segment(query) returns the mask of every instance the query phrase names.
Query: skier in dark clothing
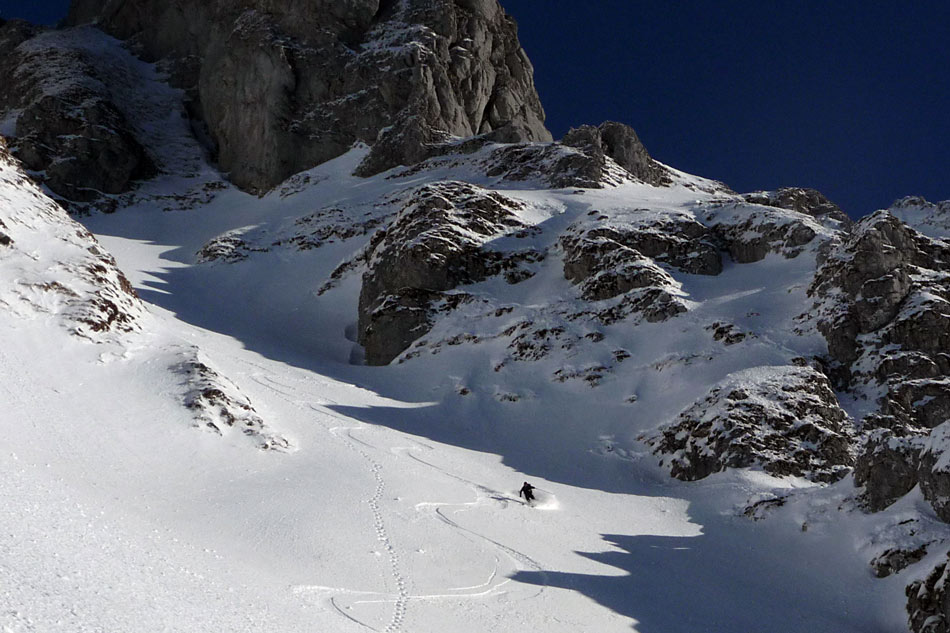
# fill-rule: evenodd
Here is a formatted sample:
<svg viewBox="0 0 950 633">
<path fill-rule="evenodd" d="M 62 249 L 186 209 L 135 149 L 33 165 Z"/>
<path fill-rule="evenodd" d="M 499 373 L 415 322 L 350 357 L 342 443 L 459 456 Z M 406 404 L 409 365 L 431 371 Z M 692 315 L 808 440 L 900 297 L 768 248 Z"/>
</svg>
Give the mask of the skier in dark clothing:
<svg viewBox="0 0 950 633">
<path fill-rule="evenodd" d="M 528 503 L 534 500 L 534 493 L 533 495 L 534 486 L 525 481 L 523 486 L 519 492 L 519 497 L 523 495 Z"/>
</svg>

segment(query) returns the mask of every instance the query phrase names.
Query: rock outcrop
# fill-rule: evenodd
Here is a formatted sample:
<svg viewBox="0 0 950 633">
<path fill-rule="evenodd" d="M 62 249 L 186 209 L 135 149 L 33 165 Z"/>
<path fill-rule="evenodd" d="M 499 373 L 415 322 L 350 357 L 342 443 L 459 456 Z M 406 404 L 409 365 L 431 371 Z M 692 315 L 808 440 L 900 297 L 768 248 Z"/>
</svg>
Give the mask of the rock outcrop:
<svg viewBox="0 0 950 633">
<path fill-rule="evenodd" d="M 828 226 L 845 230 L 849 229 L 853 223 L 849 217 L 839 206 L 815 189 L 792 187 L 786 187 L 773 191 L 760 191 L 742 195 L 744 199 L 751 203 L 794 211 L 811 216 Z"/>
<path fill-rule="evenodd" d="M 15 116 L 15 140 L 13 152 L 26 168 L 39 174 L 43 183 L 66 202 L 83 203 L 98 199 L 103 194 L 119 194 L 131 189 L 135 181 L 153 175 L 156 169 L 151 157 L 136 137 L 134 130 L 109 88 L 105 70 L 93 63 L 88 52 L 74 46 L 55 31 L 43 31 L 19 21 L 10 21 L 0 27 L 0 79 L 6 86 L 0 93 L 0 115 Z"/>
<path fill-rule="evenodd" d="M 250 401 L 234 383 L 210 366 L 208 361 L 193 346 L 182 350 L 177 356 L 175 365 L 169 369 L 181 376 L 184 392 L 182 404 L 193 413 L 196 425 L 220 435 L 234 431 L 253 441 L 259 449 L 283 452 L 293 449 L 288 439 L 268 429 Z"/>
<path fill-rule="evenodd" d="M 818 270 L 809 292 L 817 300 L 809 318 L 817 318 L 819 329 L 826 339 L 839 381 L 843 386 L 881 385 L 887 392 L 880 411 L 902 423 L 930 429 L 946 421 L 950 410 L 950 393 L 944 377 L 950 368 L 950 250 L 946 242 L 922 235 L 887 212 L 881 211 L 858 222 L 847 240 L 833 249 Z"/>
<path fill-rule="evenodd" d="M 631 127 L 621 123 L 608 121 L 597 127 L 586 125 L 570 130 L 561 141 L 563 145 L 583 150 L 590 157 L 594 169 L 599 168 L 603 170 L 606 156 L 610 158 L 640 181 L 656 186 L 668 186 L 672 181 L 669 171 L 665 167 L 653 160 Z"/>
<path fill-rule="evenodd" d="M 827 342 L 831 361 L 829 368 L 839 387 L 876 400 L 876 411 L 861 421 L 867 436 L 855 473 L 855 484 L 864 489 L 860 496 L 868 509 L 876 512 L 886 507 L 918 485 L 940 517 L 950 522 L 950 480 L 943 465 L 945 427 L 950 420 L 950 355 L 950 246 L 935 232 L 933 238 L 920 233 L 888 211 L 880 211 L 857 222 L 845 240 L 829 249 L 808 292 L 816 301 L 811 312 L 802 318 L 814 320 Z"/>
<path fill-rule="evenodd" d="M 950 586 L 950 569 L 947 559 L 934 567 L 924 579 L 915 581 L 907 586 L 905 593 L 907 598 L 906 608 L 909 615 L 909 627 L 912 633 L 950 633 L 950 595 L 947 590 Z"/>
<path fill-rule="evenodd" d="M 265 3 L 192 0 L 171 4 L 158 0 L 134 0 L 104 3 L 93 0 L 77 0 L 70 11 L 69 24 L 94 23 L 109 33 L 133 43 L 147 60 L 162 61 L 191 98 L 190 111 L 205 123 L 216 146 L 219 163 L 237 185 L 255 191 L 267 190 L 292 174 L 338 156 L 358 141 L 376 146 L 359 171 L 367 176 L 400 164 L 414 164 L 428 155 L 426 147 L 452 137 L 491 134 L 504 141 L 545 141 L 551 138 L 543 124 L 544 114 L 533 84 L 532 67 L 517 39 L 515 23 L 494 0 L 350 0 L 346 2 L 320 0 L 303 4 L 280 0 Z"/>
<path fill-rule="evenodd" d="M 675 422 L 647 440 L 670 468 L 672 476 L 687 481 L 695 481 L 728 468 L 759 467 L 776 476 L 792 475 L 820 482 L 833 482 L 844 476 L 853 462 L 850 448 L 851 434 L 849 417 L 839 406 L 826 377 L 811 367 L 755 367 L 732 374 L 713 389 L 708 396 L 681 413 Z"/>
<path fill-rule="evenodd" d="M 761 260 L 771 253 L 781 254 L 785 258 L 797 258 L 820 234 L 824 240 L 832 239 L 833 232 L 808 215 L 800 212 L 790 213 L 776 210 L 773 206 L 727 202 L 712 205 L 706 221 L 732 259 L 738 263 L 753 263 Z"/>
<path fill-rule="evenodd" d="M 950 523 L 950 420 L 933 430 L 928 438 L 920 455 L 919 469 L 917 474 L 921 491 L 923 495 L 930 503 L 939 518 L 945 522 Z"/>
<path fill-rule="evenodd" d="M 896 436 L 893 430 L 879 429 L 873 432 L 866 442 L 863 450 L 856 460 L 854 471 L 854 480 L 855 486 L 864 488 L 861 499 L 867 509 L 873 512 L 881 511 L 912 490 L 918 484 L 918 472 L 921 460 L 920 453 L 926 442 L 920 435 Z"/>
<path fill-rule="evenodd" d="M 475 283 L 490 276 L 514 272 L 522 261 L 538 258 L 538 254 L 532 250 L 519 254 L 503 253 L 486 246 L 492 239 L 517 233 L 526 227 L 513 212 L 521 206 L 517 201 L 466 183 L 442 182 L 425 186 L 414 192 L 391 224 L 373 237 L 367 254 L 368 268 L 363 277 L 359 303 L 359 342 L 365 347 L 367 363 L 386 365 L 431 327 L 433 312 L 441 301 L 453 306 L 466 299 L 464 293 L 449 293 L 460 285 Z M 508 281 L 515 283 L 524 277 L 514 273 Z"/>
<path fill-rule="evenodd" d="M 635 313 L 641 314 L 650 322 L 664 321 L 688 310 L 686 303 L 680 295 L 679 285 L 662 265 L 690 274 L 717 275 L 722 271 L 721 256 L 707 228 L 693 219 L 681 216 L 654 218 L 648 214 L 649 219 L 637 224 L 598 222 L 593 224 L 586 222 L 570 227 L 560 239 L 560 245 L 564 253 L 564 277 L 580 287 L 582 298 L 587 301 L 600 302 L 621 297 L 618 303 L 598 312 L 598 317 L 605 323 L 615 322 Z"/>
<path fill-rule="evenodd" d="M 11 313 L 33 319 L 38 315 L 52 316 L 75 335 L 99 342 L 117 335 L 140 331 L 145 308 L 127 279 L 117 266 L 114 258 L 103 249 L 92 234 L 68 216 L 62 208 L 47 197 L 23 171 L 0 139 L 0 240 L 4 269 L 0 279 L 0 306 Z"/>
<path fill-rule="evenodd" d="M 429 146 L 426 151 L 429 157 L 412 168 L 396 173 L 395 177 L 408 178 L 430 170 L 452 169 L 463 165 L 499 182 L 515 182 L 555 189 L 602 188 L 617 186 L 633 181 L 643 181 L 604 152 L 600 145 L 583 143 L 573 146 L 563 143 L 503 143 L 495 134 L 486 134 L 459 142 L 454 141 Z M 655 178 L 650 184 L 665 186 L 671 183 L 665 178 Z M 669 174 L 660 164 L 654 163 L 663 174 Z M 634 130 L 623 126 L 632 134 Z"/>
</svg>

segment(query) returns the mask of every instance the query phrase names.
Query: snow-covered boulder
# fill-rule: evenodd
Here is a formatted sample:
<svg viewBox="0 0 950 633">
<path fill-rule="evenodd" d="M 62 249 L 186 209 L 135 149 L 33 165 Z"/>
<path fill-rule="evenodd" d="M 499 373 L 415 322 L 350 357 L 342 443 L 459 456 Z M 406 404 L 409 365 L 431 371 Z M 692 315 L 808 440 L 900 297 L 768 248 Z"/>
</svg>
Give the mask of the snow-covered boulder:
<svg viewBox="0 0 950 633">
<path fill-rule="evenodd" d="M 948 590 L 950 586 L 950 561 L 945 560 L 934 567 L 924 579 L 915 581 L 906 587 L 905 591 L 907 599 L 906 607 L 909 617 L 909 626 L 911 633 L 950 633 L 950 594 Z"/>
<path fill-rule="evenodd" d="M 363 275 L 359 304 L 359 340 L 366 350 L 366 360 L 371 364 L 387 364 L 430 328 L 435 304 L 443 301 L 454 307 L 466 300 L 463 294 L 449 292 L 461 285 L 473 283 L 495 275 L 505 274 L 510 283 L 517 283 L 532 273 L 520 269 L 524 262 L 538 261 L 544 255 L 532 249 L 511 253 L 492 249 L 488 243 L 495 238 L 517 234 L 526 228 L 515 213 L 522 205 L 513 199 L 462 182 L 442 182 L 424 186 L 413 192 L 391 224 L 373 237 L 366 257 L 368 270 Z"/>
<path fill-rule="evenodd" d="M 892 431 L 884 429 L 877 429 L 869 437 L 862 451 L 856 459 L 854 470 L 854 485 L 863 488 L 861 499 L 867 509 L 873 512 L 881 511 L 912 490 L 918 484 L 918 471 L 920 464 L 920 454 L 927 440 L 918 434 L 898 436 Z"/>
<path fill-rule="evenodd" d="M 663 166 L 652 159 L 633 129 L 625 124 L 608 121 L 596 127 L 587 125 L 572 129 L 561 139 L 561 144 L 583 150 L 595 164 L 603 164 L 608 157 L 640 181 L 657 186 L 665 186 L 672 183 L 670 172 Z"/>
<path fill-rule="evenodd" d="M 852 432 L 850 420 L 838 403 L 826 377 L 811 367 L 781 366 L 752 368 L 731 374 L 712 389 L 707 396 L 682 412 L 674 422 L 647 440 L 675 478 L 690 481 L 698 480 L 728 468 L 758 467 L 775 476 L 799 476 L 818 482 L 836 481 L 846 474 L 853 462 L 850 446 Z"/>
<path fill-rule="evenodd" d="M 843 210 L 819 191 L 813 189 L 796 187 L 785 187 L 774 191 L 759 191 L 743 195 L 744 199 L 751 203 L 795 211 L 815 218 L 824 225 L 832 228 L 848 230 L 853 223 Z"/>
</svg>

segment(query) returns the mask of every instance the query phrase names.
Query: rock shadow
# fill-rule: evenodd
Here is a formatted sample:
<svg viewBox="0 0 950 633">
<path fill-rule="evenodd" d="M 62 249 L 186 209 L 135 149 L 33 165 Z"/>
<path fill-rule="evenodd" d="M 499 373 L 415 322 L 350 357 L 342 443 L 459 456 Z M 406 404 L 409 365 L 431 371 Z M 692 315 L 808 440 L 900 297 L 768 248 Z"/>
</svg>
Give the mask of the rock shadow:
<svg viewBox="0 0 950 633">
<path fill-rule="evenodd" d="M 515 581 L 535 585 L 557 587 L 579 592 L 616 613 L 636 621 L 632 628 L 639 633 L 712 633 L 725 632 L 836 633 L 883 633 L 894 629 L 884 624 L 884 613 L 867 609 L 868 601 L 863 578 L 854 583 L 840 577 L 833 568 L 823 574 L 805 567 L 795 554 L 764 535 L 744 541 L 723 531 L 720 537 L 704 534 L 694 537 L 602 535 L 610 550 L 594 553 L 577 552 L 581 556 L 624 571 L 625 575 L 568 573 L 553 571 L 520 571 L 512 577 Z M 739 534 L 749 536 L 749 530 L 739 530 Z M 762 565 L 763 555 L 771 564 Z"/>
</svg>

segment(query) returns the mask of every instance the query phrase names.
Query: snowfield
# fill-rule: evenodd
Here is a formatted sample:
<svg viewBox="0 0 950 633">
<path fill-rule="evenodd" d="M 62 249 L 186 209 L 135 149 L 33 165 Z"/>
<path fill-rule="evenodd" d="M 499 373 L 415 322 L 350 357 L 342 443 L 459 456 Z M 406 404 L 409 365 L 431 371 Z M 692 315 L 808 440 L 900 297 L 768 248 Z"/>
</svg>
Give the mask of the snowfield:
<svg viewBox="0 0 950 633">
<path fill-rule="evenodd" d="M 355 191 L 354 206 L 384 197 L 391 181 L 351 181 L 346 174 L 358 156 L 316 169 L 317 185 L 294 197 L 257 199 L 228 188 L 205 208 L 172 213 L 144 205 L 86 220 L 150 306 L 148 332 L 97 345 L 71 336 L 51 318 L 19 319 L 8 313 L 0 325 L 0 392 L 4 401 L 0 531 L 0 619 L 5 631 L 432 631 L 835 631 L 890 631 L 904 625 L 898 581 L 872 579 L 860 535 L 871 525 L 893 519 L 827 510 L 846 496 L 833 488 L 781 509 L 781 519 L 754 522 L 738 514 L 756 493 L 814 485 L 745 471 L 716 475 L 697 485 L 672 481 L 634 437 L 666 414 L 627 419 L 590 409 L 587 385 L 570 391 L 543 375 L 531 381 L 529 406 L 494 399 L 478 353 L 449 361 L 374 368 L 349 364 L 353 346 L 343 326 L 353 320 L 355 284 L 345 280 L 333 305 L 313 294 L 344 253 L 334 245 L 297 254 L 278 250 L 252 265 L 196 264 L 195 254 L 206 241 L 236 226 L 258 225 L 321 205 L 340 204 L 345 191 Z M 160 351 L 197 346 L 247 395 L 263 419 L 297 448 L 290 453 L 257 450 L 237 436 L 199 430 L 181 402 L 181 385 Z M 777 274 L 798 276 L 796 260 L 767 260 L 739 278 L 725 275 L 685 286 L 705 311 L 724 311 L 731 305 L 763 305 L 755 295 L 772 292 L 765 282 Z M 665 384 L 660 376 L 636 390 L 652 407 L 676 413 L 698 386 Z M 682 348 L 689 336 L 674 329 L 670 339 L 647 341 L 657 330 L 634 336 L 644 364 Z M 541 489 L 537 507 L 524 506 L 515 492 L 526 478 Z M 535 190 L 535 208 L 564 209 L 567 193 L 542 198 Z M 634 187 L 597 193 L 602 204 L 649 190 Z M 477 389 L 474 399 L 456 395 L 460 381 Z"/>
<path fill-rule="evenodd" d="M 825 341 L 803 314 L 821 240 L 834 240 L 835 230 L 808 216 L 747 203 L 717 183 L 671 170 L 672 187 L 654 187 L 622 178 L 602 189 L 552 189 L 537 180 L 516 181 L 487 174 L 494 146 L 365 179 L 350 175 L 368 153 L 365 146 L 295 177 L 260 198 L 238 191 L 208 164 L 181 114 L 180 93 L 166 87 L 153 67 L 136 61 L 114 41 L 80 30 L 69 36 L 118 69 L 128 108 L 163 173 L 129 194 L 110 197 L 118 212 L 80 218 L 104 250 L 95 254 L 92 240 L 10 163 L 0 164 L 0 233 L 14 239 L 0 248 L 0 624 L 2 633 L 301 632 L 459 633 L 698 632 L 869 633 L 907 630 L 904 586 L 929 572 L 944 554 L 939 547 L 902 573 L 875 579 L 869 562 L 890 547 L 945 540 L 948 531 L 916 489 L 877 515 L 860 511 L 851 475 L 830 485 L 799 477 L 774 477 L 757 466 L 718 472 L 698 482 L 677 481 L 646 442 L 722 384 L 740 390 L 826 351 Z M 515 284 L 496 274 L 461 288 L 473 299 L 445 313 L 389 366 L 369 367 L 356 340 L 361 276 L 372 263 L 373 234 L 411 207 L 411 194 L 442 181 L 459 181 L 512 200 L 522 235 L 465 233 L 504 254 L 535 249 L 546 257 L 525 260 Z M 655 225 L 686 223 L 732 231 L 737 242 L 758 247 L 765 225 L 775 246 L 760 260 L 741 264 L 724 254 L 721 275 L 683 271 L 704 253 L 684 252 L 682 266 L 663 261 L 642 266 L 662 281 L 676 314 L 662 320 L 604 318 L 612 298 L 589 300 L 565 276 L 563 234 L 606 240 L 598 228 L 649 233 Z M 141 300 L 124 294 L 130 328 L 82 329 L 90 297 L 85 257 L 113 255 L 107 286 L 121 288 L 120 269 Z M 538 486 L 538 502 L 529 507 L 517 496 L 523 480 Z M 856 401 L 841 405 L 853 419 L 869 405 Z M 823 238 L 795 242 L 793 228 Z"/>
</svg>

